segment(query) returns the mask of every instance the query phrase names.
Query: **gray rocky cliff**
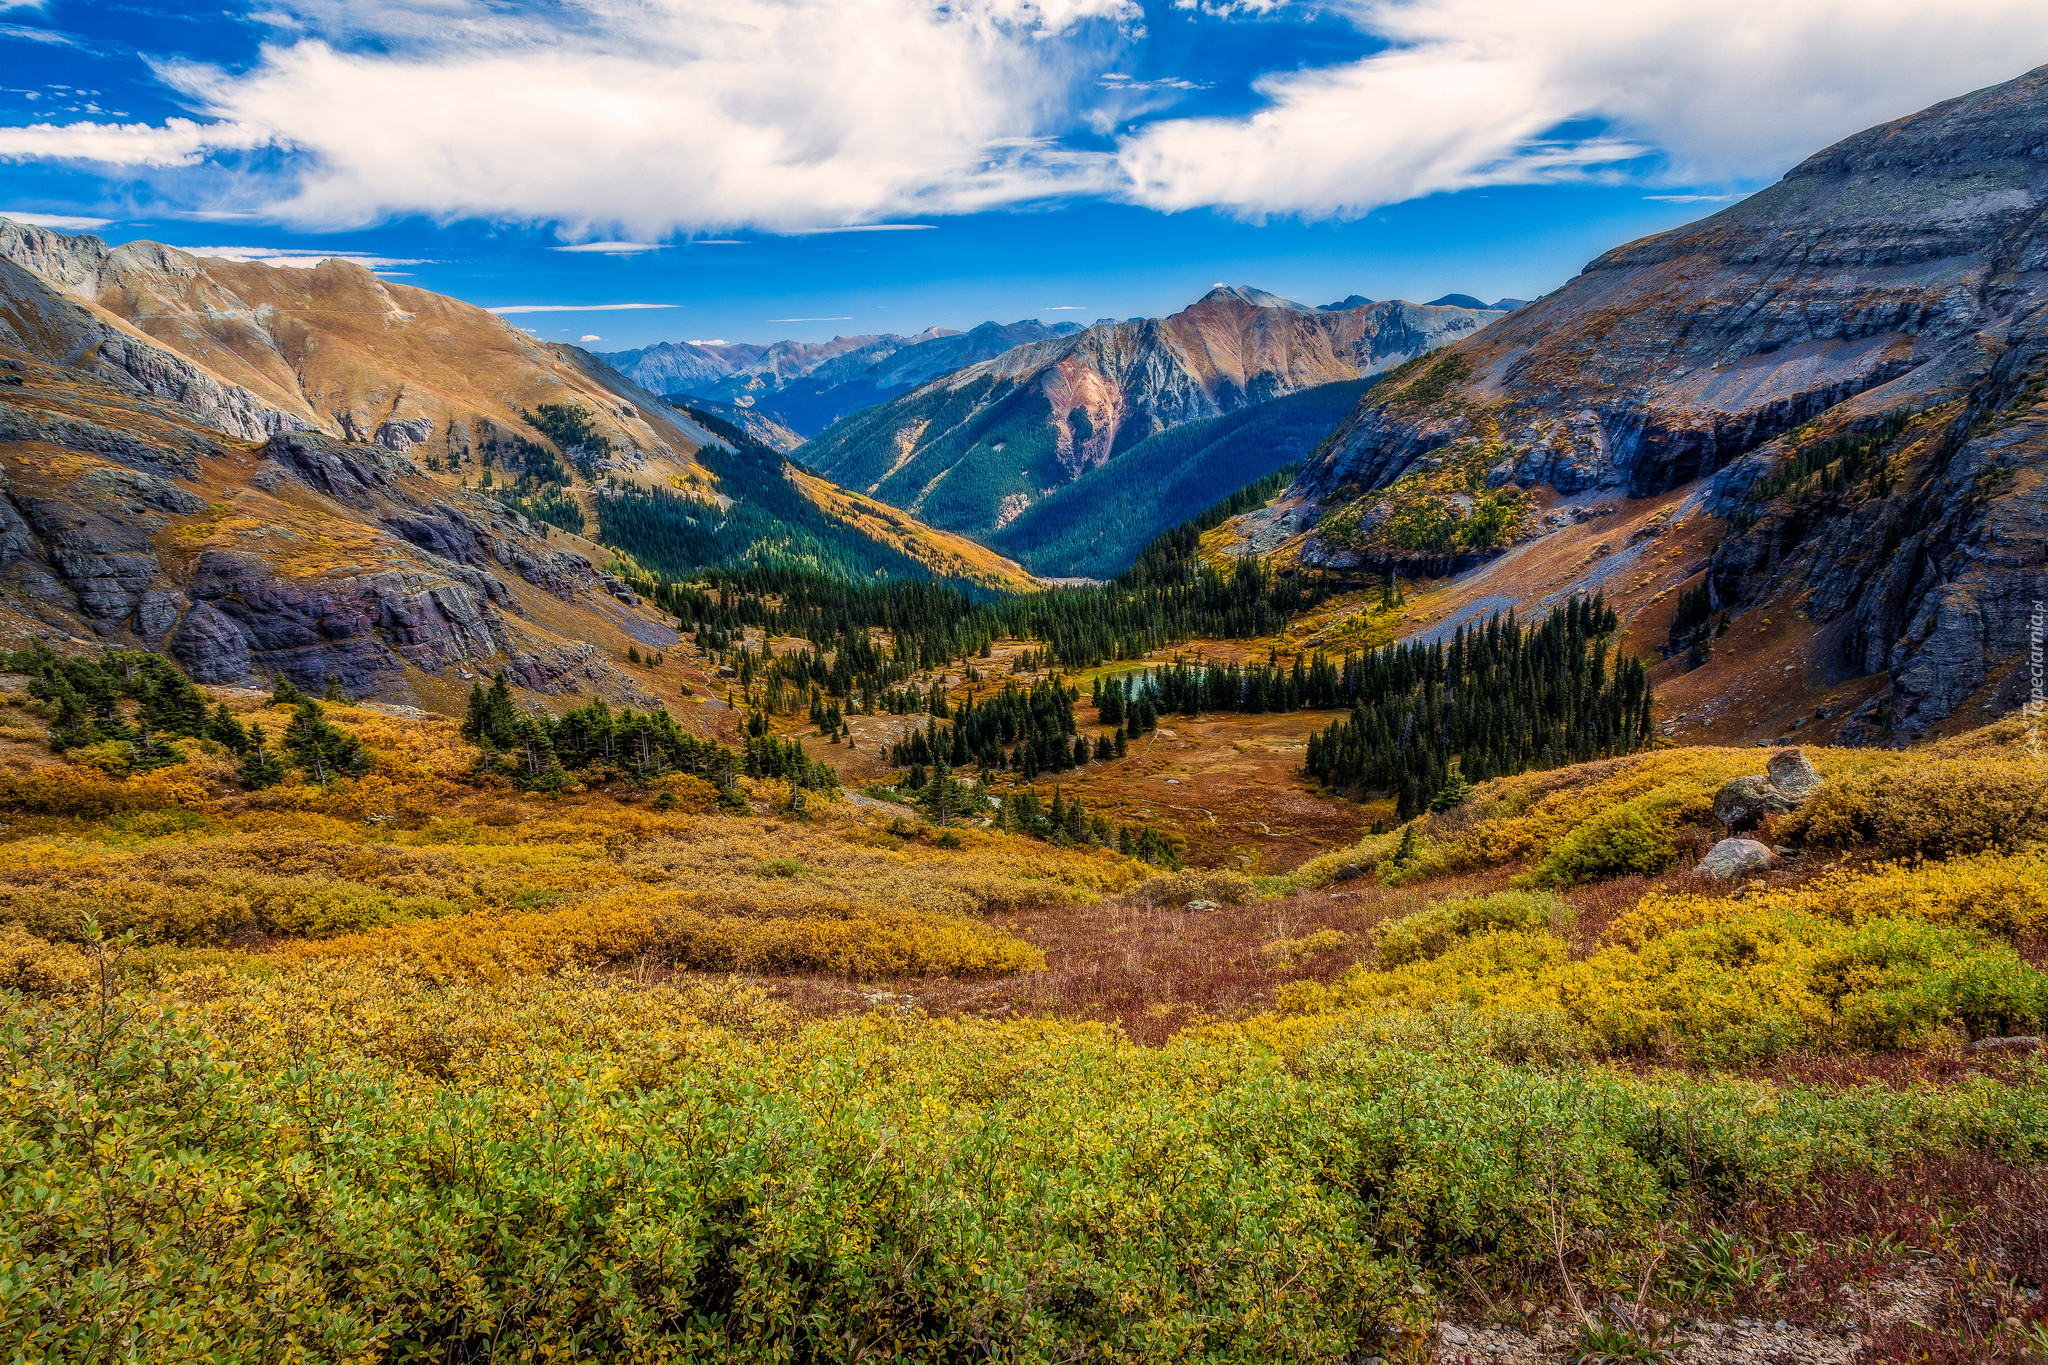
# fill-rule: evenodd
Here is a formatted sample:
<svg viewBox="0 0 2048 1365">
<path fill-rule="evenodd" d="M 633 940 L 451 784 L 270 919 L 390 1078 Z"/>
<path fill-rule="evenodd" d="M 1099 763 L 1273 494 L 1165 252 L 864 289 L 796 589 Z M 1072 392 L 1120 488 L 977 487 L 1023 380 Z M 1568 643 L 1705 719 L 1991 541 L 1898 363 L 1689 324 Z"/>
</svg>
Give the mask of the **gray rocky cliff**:
<svg viewBox="0 0 2048 1365">
<path fill-rule="evenodd" d="M 1704 577 L 1717 613 L 1796 595 L 1819 623 L 1816 666 L 1829 679 L 1884 673 L 1890 687 L 1844 735 L 1865 740 L 1926 728 L 1993 684 L 2021 647 L 2033 602 L 2048 596 L 2041 563 L 2048 519 L 2042 378 L 2048 365 L 2048 67 L 2043 69 L 1846 139 L 1802 162 L 1771 187 L 1701 222 L 1606 252 L 1567 285 L 1370 395 L 1298 481 L 1292 495 L 1326 517 L 1444 454 L 1488 448 L 1492 488 L 1647 497 L 1703 480 L 1707 512 L 1730 523 Z M 1885 475 L 1842 488 L 1840 464 L 1800 483 L 1792 463 L 1825 443 L 1862 440 Z M 1304 560 L 1331 557 L 1311 541 Z"/>
</svg>

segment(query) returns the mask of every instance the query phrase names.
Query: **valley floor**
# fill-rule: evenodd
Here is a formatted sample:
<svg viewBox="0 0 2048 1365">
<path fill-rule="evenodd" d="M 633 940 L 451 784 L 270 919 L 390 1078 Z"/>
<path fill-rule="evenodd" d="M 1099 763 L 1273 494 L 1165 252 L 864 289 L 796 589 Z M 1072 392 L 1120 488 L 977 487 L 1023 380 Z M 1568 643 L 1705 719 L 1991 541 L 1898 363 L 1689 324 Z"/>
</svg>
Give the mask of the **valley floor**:
<svg viewBox="0 0 2048 1365">
<path fill-rule="evenodd" d="M 1091 808 L 1179 815 L 1191 867 L 1175 873 L 1092 847 L 928 822 L 908 806 L 858 793 L 904 716 L 854 717 L 854 746 L 803 739 L 846 785 L 791 813 L 789 783 L 591 767 L 554 794 L 521 791 L 443 718 L 220 692 L 228 714 L 278 737 L 316 713 L 364 747 L 353 777 L 246 788 L 220 743 L 181 738 L 182 761 L 133 772 L 116 745 L 51 755 L 40 704 L 0 684 L 0 986 L 8 1003 L 0 1085 L 0 1328 L 40 1360 L 760 1359 L 1050 1360 L 2038 1362 L 2048 1344 L 2048 974 L 2048 775 L 2017 719 L 1905 753 L 1809 748 L 1821 788 L 1759 830 L 1773 865 L 1724 882 L 1692 870 L 1717 839 L 1715 793 L 1764 763 L 1756 748 L 1673 747 L 1485 782 L 1458 805 L 1373 835 L 1385 812 L 1308 793 L 1294 747 L 1327 713 L 1171 719 L 1126 757 L 1061 775 Z M 691 728 L 737 739 L 719 680 L 682 648 L 633 674 L 650 693 L 692 693 Z"/>
</svg>

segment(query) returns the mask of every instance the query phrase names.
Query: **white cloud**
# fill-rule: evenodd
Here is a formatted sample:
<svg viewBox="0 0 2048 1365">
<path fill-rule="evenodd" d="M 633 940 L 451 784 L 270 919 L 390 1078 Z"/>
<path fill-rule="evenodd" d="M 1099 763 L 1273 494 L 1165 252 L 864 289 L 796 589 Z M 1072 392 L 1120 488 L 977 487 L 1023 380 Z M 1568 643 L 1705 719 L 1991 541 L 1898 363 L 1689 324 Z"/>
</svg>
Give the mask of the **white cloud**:
<svg viewBox="0 0 2048 1365">
<path fill-rule="evenodd" d="M 613 231 L 638 240 L 742 224 L 774 232 L 864 223 L 906 214 L 967 211 L 1067 188 L 1097 188 L 1109 162 L 1052 146 L 1066 90 L 1082 81 L 1082 57 L 1142 21 L 1137 0 L 570 0 L 523 16 L 482 0 L 446 0 L 431 6 L 301 1 L 286 16 L 295 40 L 272 47 L 246 72 L 164 62 L 157 71 L 209 118 L 153 125 L 90 123 L 0 130 L 0 157 L 67 158 L 146 167 L 188 165 L 211 152 L 270 147 L 292 153 L 295 176 L 267 207 L 277 217 L 306 224 L 354 225 L 404 214 L 556 222 L 572 237 Z"/>
<path fill-rule="evenodd" d="M 625 302 L 582 305 L 511 305 L 489 308 L 484 311 L 502 315 L 511 315 L 545 313 L 575 313 L 595 311 L 625 311 L 667 309 L 680 307 L 674 304 L 642 302 Z"/>
<path fill-rule="evenodd" d="M 1654 178 L 1682 184 L 1773 174 L 1820 145 L 1964 91 L 2011 77 L 2048 54 L 2038 0 L 1955 0 L 1937 7 L 1910 0 L 1550 0 L 1348 0 L 1355 23 L 1391 46 L 1354 64 L 1267 76 L 1257 85 L 1268 105 L 1249 117 L 1167 120 L 1144 127 L 1121 143 L 1120 159 L 1138 201 L 1165 210 L 1217 205 L 1245 214 L 1357 215 L 1381 204 L 1480 185 L 1545 181 L 1614 172 L 1615 163 L 1653 152 L 1659 159 Z M 1544 141 L 1546 133 L 1574 120 L 1598 121 L 1603 133 L 1581 141 Z"/>
<path fill-rule="evenodd" d="M 1255 84 L 1264 105 L 1247 116 L 1149 119 L 1196 83 L 1176 76 L 1139 82 L 1123 59 L 1143 34 L 1138 0 L 561 0 L 524 7 L 495 0 L 282 0 L 266 18 L 280 36 L 246 71 L 161 62 L 157 70 L 202 116 L 153 124 L 107 121 L 0 128 L 0 159 L 78 160 L 136 168 L 177 168 L 215 157 L 192 195 L 202 209 L 247 210 L 301 225 L 358 225 L 403 215 L 556 224 L 569 251 L 617 255 L 735 226 L 782 234 L 930 228 L 901 220 L 1069 196 L 1119 197 L 1164 210 L 1217 206 L 1243 215 L 1355 216 L 1381 204 L 1472 186 L 1603 177 L 1683 190 L 1736 188 L 1829 141 L 2048 59 L 2038 0 L 1542 0 L 1321 0 L 1382 47 L 1354 63 L 1270 72 Z M 1180 9 L 1245 22 L 1273 16 L 1288 0 L 1175 0 Z M 1076 147 L 1084 130 L 1108 139 L 1135 120 L 1110 152 Z"/>
<path fill-rule="evenodd" d="M 221 258 L 244 263 L 258 263 L 277 268 L 312 268 L 328 260 L 340 259 L 374 270 L 386 271 L 388 267 L 432 263 L 422 258 L 395 258 L 319 249 L 234 246 L 198 246 L 177 248 L 195 256 Z"/>
<path fill-rule="evenodd" d="M 67 231 L 86 231 L 107 225 L 115 220 L 97 217 L 49 214 L 8 209 L 0 209 L 0 217 L 25 224 Z"/>
<path fill-rule="evenodd" d="M 276 142 L 275 134 L 234 123 L 203 123 L 173 117 L 160 126 L 140 123 L 121 124 L 81 122 L 61 125 L 46 123 L 0 128 L 0 159 L 47 159 L 92 161 L 125 166 L 168 167 L 194 164 L 209 153 L 224 150 L 246 150 Z"/>
<path fill-rule="evenodd" d="M 552 251 L 572 253 L 589 253 L 611 255 L 631 255 L 665 249 L 663 244 L 655 243 L 610 241 L 599 241 L 552 247 Z"/>
<path fill-rule="evenodd" d="M 916 223 L 880 223 L 876 224 L 845 224 L 836 226 L 786 229 L 779 235 L 797 236 L 845 233 L 911 231 L 936 230 L 936 225 Z"/>
<path fill-rule="evenodd" d="M 594 334 L 582 334 L 578 340 L 582 343 L 586 343 L 602 341 L 603 339 L 600 335 Z"/>
</svg>

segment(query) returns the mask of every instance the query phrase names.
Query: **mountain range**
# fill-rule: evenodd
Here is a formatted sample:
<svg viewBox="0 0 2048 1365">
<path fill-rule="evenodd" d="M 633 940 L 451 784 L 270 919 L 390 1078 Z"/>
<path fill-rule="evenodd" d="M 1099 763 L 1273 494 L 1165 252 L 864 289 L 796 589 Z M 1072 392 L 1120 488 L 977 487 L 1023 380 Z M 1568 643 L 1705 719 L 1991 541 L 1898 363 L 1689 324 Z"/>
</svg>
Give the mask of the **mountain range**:
<svg viewBox="0 0 2048 1365">
<path fill-rule="evenodd" d="M 857 576 L 930 576 L 978 587 L 1028 589 L 1034 580 L 1000 556 L 813 477 L 710 412 L 693 419 L 577 348 L 545 345 L 472 305 L 386 281 L 344 260 L 293 270 L 200 257 L 150 242 L 120 246 L 0 219 L 0 639 L 15 647 L 36 639 L 164 648 L 201 682 L 257 684 L 279 674 L 316 689 L 333 677 L 350 693 L 457 708 L 470 678 L 505 668 L 519 685 L 543 693 L 594 691 L 640 705 L 650 701 L 613 662 L 634 644 L 659 647 L 675 636 L 611 571 L 618 545 L 674 574 L 702 564 L 783 564 Z"/>
<path fill-rule="evenodd" d="M 1029 511 L 1163 432 L 1194 421 L 1218 418 L 1304 390 L 1365 379 L 1507 316 L 1502 311 L 1354 300 L 1323 308 L 1305 306 L 1253 288 L 1218 286 L 1189 307 L 1166 318 L 1099 323 L 1082 331 L 1013 348 L 842 420 L 803 447 L 802 459 L 828 477 L 912 512 L 934 525 L 1003 545 L 1006 531 Z M 1176 523 L 1188 508 L 1147 503 L 1154 481 L 1134 468 L 1119 492 L 1128 555 L 1153 532 Z M 1267 466 L 1250 470 L 1254 479 L 1308 452 L 1321 430 L 1306 439 L 1276 442 Z M 1205 507 L 1237 486 L 1199 479 L 1184 492 Z M 1041 572 L 1067 572 L 1070 567 L 1045 562 Z"/>
<path fill-rule="evenodd" d="M 1442 628 L 1504 605 L 1544 603 L 1575 589 L 1601 589 L 1629 611 L 1634 645 L 1668 652 L 1663 689 L 1679 735 L 1796 731 L 1858 743 L 1906 741 L 1948 718 L 2000 710 L 2028 700 L 2027 652 L 2039 649 L 2048 487 L 2048 67 L 1861 133 L 1807 158 L 1771 187 L 1698 223 L 1609 250 L 1562 288 L 1382 382 L 1362 400 L 1276 506 L 1240 518 L 1229 534 L 1243 546 L 1313 570 L 1458 576 L 1437 597 Z"/>
<path fill-rule="evenodd" d="M 842 417 L 970 364 L 990 359 L 1014 347 L 1083 330 L 1075 323 L 1045 324 L 1033 319 L 1008 324 L 984 323 L 967 332 L 935 328 L 907 337 L 891 334 L 838 337 L 819 343 L 782 341 L 767 345 L 714 342 L 665 342 L 649 348 L 605 354 L 602 358 L 648 390 L 757 411 L 803 438 L 814 436 Z"/>
</svg>

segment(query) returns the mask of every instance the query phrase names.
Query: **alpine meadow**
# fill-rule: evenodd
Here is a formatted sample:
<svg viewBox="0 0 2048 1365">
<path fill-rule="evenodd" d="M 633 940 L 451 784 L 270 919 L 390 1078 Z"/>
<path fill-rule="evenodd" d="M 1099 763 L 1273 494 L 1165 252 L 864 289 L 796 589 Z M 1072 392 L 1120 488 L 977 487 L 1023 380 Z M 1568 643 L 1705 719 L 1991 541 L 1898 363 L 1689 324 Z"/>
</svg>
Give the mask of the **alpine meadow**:
<svg viewBox="0 0 2048 1365">
<path fill-rule="evenodd" d="M 232 6 L 216 19 L 52 1 L 9 10 L 1 111 L 0 408 L 0 1362 L 424 1365 L 530 1362 L 2048 1365 L 2048 71 L 2031 7 L 1968 0 L 1938 25 L 1912 6 L 1505 6 L 751 0 L 612 5 Z M 1211 276 L 1256 267 L 1317 305 Z"/>
</svg>

